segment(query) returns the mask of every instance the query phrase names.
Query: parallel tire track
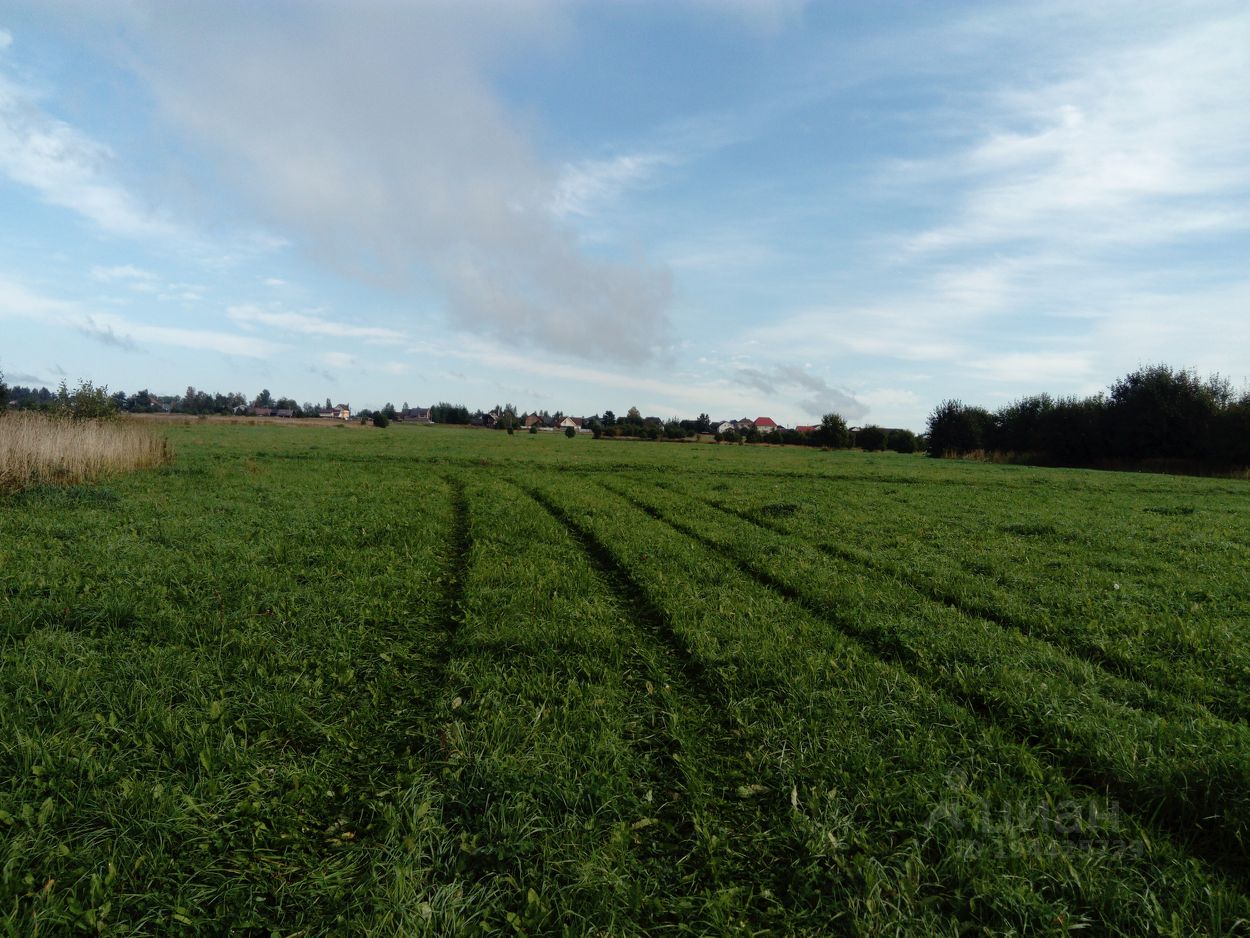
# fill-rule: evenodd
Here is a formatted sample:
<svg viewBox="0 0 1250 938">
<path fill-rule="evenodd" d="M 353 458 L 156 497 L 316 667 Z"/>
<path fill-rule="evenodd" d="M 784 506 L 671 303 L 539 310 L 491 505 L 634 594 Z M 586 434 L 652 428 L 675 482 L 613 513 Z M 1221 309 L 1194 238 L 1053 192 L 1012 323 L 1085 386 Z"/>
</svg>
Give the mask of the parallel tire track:
<svg viewBox="0 0 1250 938">
<path fill-rule="evenodd" d="M 968 600 L 934 586 L 908 573 L 897 565 L 875 561 L 855 551 L 821 541 L 810 541 L 810 546 L 830 557 L 900 581 L 923 597 L 967 616 L 988 621 L 1084 661 L 1113 679 L 1128 680 L 1142 685 L 1159 697 L 1159 701 L 1133 707 L 1166 716 L 1187 709 L 1199 710 L 1230 723 L 1245 723 L 1248 717 L 1241 708 L 1220 700 L 1192 701 L 1179 699 L 1180 689 L 1163 675 L 1145 670 L 1139 665 L 1110 653 L 1105 649 L 1064 636 L 1056 636 L 1028 621 L 987 604 Z M 689 493 L 660 480 L 651 483 L 679 497 L 692 498 L 709 507 L 773 534 L 790 537 L 795 535 L 782 526 L 714 499 Z"/>
<path fill-rule="evenodd" d="M 763 882 L 768 886 L 755 901 L 767 904 L 757 910 L 762 915 L 787 909 L 793 869 L 802 867 L 807 848 L 791 833 L 792 821 L 781 796 L 784 787 L 780 779 L 771 779 L 770 793 L 754 799 L 735 796 L 738 790 L 760 782 L 759 770 L 746 774 L 742 747 L 727 747 L 724 741 L 742 737 L 745 730 L 729 717 L 729 698 L 721 681 L 704 667 L 672 625 L 665 611 L 652 601 L 628 569 L 598 537 L 539 490 L 516 484 L 559 523 L 582 549 L 601 578 L 637 627 L 641 658 L 652 673 L 660 702 L 670 711 L 668 718 L 680 707 L 680 721 L 693 726 L 684 733 L 688 740 L 703 741 L 686 748 L 673 735 L 658 754 L 664 774 L 677 780 L 682 787 L 703 789 L 731 841 L 746 833 L 754 844 L 771 846 L 750 856 L 740 853 L 732 863 L 749 865 L 749 873 L 726 866 L 718 856 L 699 858 L 697 876 L 713 878 L 699 884 L 709 889 L 723 888 L 730 882 Z M 698 823 L 687 817 L 677 822 L 693 842 Z"/>
<path fill-rule="evenodd" d="M 1244 848 L 1235 833 L 1194 809 L 1184 816 L 1139 803 L 1140 792 L 1116 776 L 1101 770 L 1079 754 L 1050 747 L 1040 748 L 1035 733 L 1006 716 L 995 701 L 971 691 L 933 685 L 924 681 L 933 691 L 963 707 L 985 725 L 994 726 L 1033 751 L 1040 760 L 1057 765 L 1071 782 L 1111 794 L 1122 801 L 1145 829 L 1166 835 L 1179 849 L 1205 861 L 1245 888 L 1250 881 L 1250 864 L 1234 858 L 1244 857 Z M 747 576 L 805 610 L 810 615 L 829 624 L 877 659 L 906 669 L 913 663 L 905 651 L 886 637 L 861 628 L 850 618 L 813 602 L 752 561 L 747 560 L 697 530 L 600 482 L 602 488 L 625 498 L 650 517 L 726 559 Z"/>
</svg>

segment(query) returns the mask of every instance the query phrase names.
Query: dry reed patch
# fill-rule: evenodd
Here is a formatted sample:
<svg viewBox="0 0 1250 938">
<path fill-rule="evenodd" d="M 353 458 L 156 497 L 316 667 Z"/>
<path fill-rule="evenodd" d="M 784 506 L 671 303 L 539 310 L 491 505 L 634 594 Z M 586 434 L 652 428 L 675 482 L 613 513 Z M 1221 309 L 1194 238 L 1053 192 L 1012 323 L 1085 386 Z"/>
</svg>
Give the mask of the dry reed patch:
<svg viewBox="0 0 1250 938">
<path fill-rule="evenodd" d="M 75 484 L 93 480 L 104 475 L 127 472 L 164 464 L 172 460 L 172 450 L 166 438 L 132 420 L 80 421 L 53 418 L 42 414 L 17 413 L 0 416 L 0 492 L 19 490 L 42 484 Z"/>
</svg>

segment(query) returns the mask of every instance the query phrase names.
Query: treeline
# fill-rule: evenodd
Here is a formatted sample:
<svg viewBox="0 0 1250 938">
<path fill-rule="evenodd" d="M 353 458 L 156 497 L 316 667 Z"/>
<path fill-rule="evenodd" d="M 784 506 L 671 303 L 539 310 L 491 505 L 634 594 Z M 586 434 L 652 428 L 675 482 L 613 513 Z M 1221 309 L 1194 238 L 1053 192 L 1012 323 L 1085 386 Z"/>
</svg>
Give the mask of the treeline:
<svg viewBox="0 0 1250 938">
<path fill-rule="evenodd" d="M 52 411 L 63 405 L 65 399 L 88 390 L 94 398 L 108 401 L 106 406 L 115 412 L 138 413 L 234 414 L 251 406 L 247 397 L 240 392 L 226 394 L 204 392 L 189 386 L 183 395 L 157 395 L 145 389 L 129 394 L 124 391 L 108 392 L 107 385 L 95 386 L 89 381 L 80 382 L 79 387 L 71 390 L 63 380 L 56 391 L 43 387 L 29 387 L 18 385 L 6 388 L 0 381 L 0 395 L 10 407 L 19 409 Z M 289 398 L 274 398 L 266 389 L 257 398 L 257 405 L 289 409 L 301 415 L 316 416 L 318 406 L 307 402 L 303 406 Z"/>
<path fill-rule="evenodd" d="M 928 419 L 927 453 L 935 457 L 983 454 L 1058 465 L 1087 466 L 1107 462 L 1173 460 L 1229 467 L 1250 466 L 1250 391 L 1237 395 L 1228 381 L 1218 376 L 1202 378 L 1192 371 L 1175 369 L 1163 364 L 1144 367 L 1116 381 L 1107 392 L 1087 397 L 1054 397 L 1044 394 L 1026 397 L 993 411 L 951 400 L 941 403 Z"/>
</svg>

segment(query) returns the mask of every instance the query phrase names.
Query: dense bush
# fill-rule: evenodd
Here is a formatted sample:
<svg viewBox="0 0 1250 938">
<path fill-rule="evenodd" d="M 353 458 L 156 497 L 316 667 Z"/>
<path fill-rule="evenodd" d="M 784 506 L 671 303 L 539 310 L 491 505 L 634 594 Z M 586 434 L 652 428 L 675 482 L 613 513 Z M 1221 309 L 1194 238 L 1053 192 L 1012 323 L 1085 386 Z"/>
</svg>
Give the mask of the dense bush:
<svg viewBox="0 0 1250 938">
<path fill-rule="evenodd" d="M 927 424 L 928 452 L 930 456 L 941 457 L 949 454 L 962 455 L 981 450 L 985 448 L 993 423 L 992 415 L 983 408 L 964 405 L 959 400 L 948 400 L 941 403 L 930 416 Z"/>
<path fill-rule="evenodd" d="M 865 451 L 880 451 L 886 448 L 887 432 L 877 425 L 868 425 L 859 430 L 856 436 L 856 444 Z"/>
<path fill-rule="evenodd" d="M 64 380 L 60 383 L 53 406 L 53 412 L 58 416 L 78 420 L 98 420 L 115 418 L 119 412 L 116 400 L 110 396 L 106 385 L 96 386 L 90 381 L 84 380 L 71 392 Z"/>
<path fill-rule="evenodd" d="M 1109 442 L 1113 455 L 1134 458 L 1161 457 L 1184 458 L 1203 458 L 1203 445 L 1213 418 L 1231 402 L 1231 389 L 1219 377 L 1203 380 L 1191 371 L 1174 371 L 1163 364 L 1140 369 L 1117 381 L 1112 387 L 1108 405 Z"/>
<path fill-rule="evenodd" d="M 917 448 L 917 439 L 915 434 L 908 430 L 902 429 L 894 429 L 889 432 L 887 440 L 887 447 L 894 452 L 909 454 L 916 452 Z"/>
<path fill-rule="evenodd" d="M 945 401 L 929 416 L 927 452 L 932 456 L 961 455 L 979 450 L 1063 465 L 1087 465 L 1106 460 L 1170 459 L 1233 466 L 1250 465 L 1250 393 L 1236 400 L 1227 381 L 1217 376 L 1203 379 L 1192 371 L 1176 370 L 1164 365 L 1145 366 L 1116 381 L 1105 396 L 1053 398 L 1046 394 L 1025 397 L 992 413 L 954 401 Z"/>
</svg>

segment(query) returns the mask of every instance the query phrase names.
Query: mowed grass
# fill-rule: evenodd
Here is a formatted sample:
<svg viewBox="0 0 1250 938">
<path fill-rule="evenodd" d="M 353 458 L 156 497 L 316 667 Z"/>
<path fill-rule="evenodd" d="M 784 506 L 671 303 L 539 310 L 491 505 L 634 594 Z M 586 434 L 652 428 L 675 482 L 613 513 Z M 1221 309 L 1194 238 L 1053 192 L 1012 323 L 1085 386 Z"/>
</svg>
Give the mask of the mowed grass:
<svg viewBox="0 0 1250 938">
<path fill-rule="evenodd" d="M 792 449 L 641 443 L 402 426 L 376 429 L 198 423 L 165 425 L 178 462 L 91 485 L 36 487 L 0 498 L 0 916 L 7 933 L 368 935 L 557 934 L 1245 934 L 1250 920 L 1250 659 L 1249 486 L 1239 481 L 1052 470 Z"/>
</svg>

